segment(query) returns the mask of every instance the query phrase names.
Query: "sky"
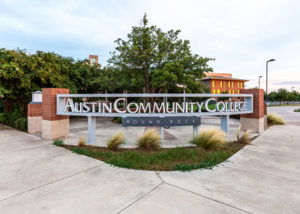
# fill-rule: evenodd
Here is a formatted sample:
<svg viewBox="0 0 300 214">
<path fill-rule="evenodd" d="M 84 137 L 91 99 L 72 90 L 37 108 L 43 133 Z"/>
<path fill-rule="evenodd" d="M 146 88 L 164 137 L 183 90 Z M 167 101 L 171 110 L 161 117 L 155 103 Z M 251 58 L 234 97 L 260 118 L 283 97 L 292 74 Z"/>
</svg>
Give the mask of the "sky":
<svg viewBox="0 0 300 214">
<path fill-rule="evenodd" d="M 53 52 L 76 59 L 88 58 L 89 53 L 99 55 L 99 62 L 104 66 L 115 46 L 114 41 L 118 38 L 125 39 L 133 26 L 139 25 L 144 13 L 147 13 L 150 23 L 159 27 L 164 31 L 175 29 L 181 29 L 180 38 L 190 40 L 192 52 L 204 57 L 216 58 L 208 64 L 218 73 L 232 73 L 234 77 L 248 79 L 247 87 L 258 87 L 258 76 L 264 76 L 261 80 L 261 87 L 265 89 L 266 61 L 274 57 L 275 61 L 269 63 L 269 92 L 279 88 L 294 89 L 300 92 L 300 0 L 175 0 L 59 0 L 29 0 L 25 1 L 15 0 L 0 0 L 0 48 L 13 49 L 25 49 L 30 53 L 34 53 L 38 50 Z"/>
</svg>

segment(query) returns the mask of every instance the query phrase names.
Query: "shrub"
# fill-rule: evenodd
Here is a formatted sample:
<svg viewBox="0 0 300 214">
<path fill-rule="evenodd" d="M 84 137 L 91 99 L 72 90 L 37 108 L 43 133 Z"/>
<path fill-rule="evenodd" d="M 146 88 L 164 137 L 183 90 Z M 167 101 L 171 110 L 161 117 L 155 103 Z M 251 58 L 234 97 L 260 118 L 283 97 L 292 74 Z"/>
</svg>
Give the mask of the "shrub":
<svg viewBox="0 0 300 214">
<path fill-rule="evenodd" d="M 281 116 L 278 116 L 280 115 L 273 113 L 271 113 L 267 115 L 267 121 L 268 125 L 285 125 L 285 123 Z"/>
<path fill-rule="evenodd" d="M 125 143 L 125 137 L 123 133 L 124 132 L 119 132 L 117 133 L 110 138 L 107 142 L 107 148 L 110 150 L 117 150 L 120 146 L 120 145 Z"/>
<path fill-rule="evenodd" d="M 122 117 L 114 117 L 112 121 L 112 122 L 121 124 L 122 122 Z"/>
<path fill-rule="evenodd" d="M 300 112 L 300 108 L 296 109 L 295 108 L 294 112 Z"/>
<path fill-rule="evenodd" d="M 137 144 L 139 148 L 143 148 L 149 150 L 159 150 L 161 148 L 160 143 L 161 141 L 160 136 L 155 129 L 150 129 L 145 132 L 144 132 L 142 136 L 138 139 Z"/>
<path fill-rule="evenodd" d="M 12 113 L 8 115 L 8 124 L 13 127 L 16 127 L 16 125 L 15 121 L 20 118 L 22 118 L 22 116 L 20 112 L 20 110 L 19 112 L 16 108 Z"/>
<path fill-rule="evenodd" d="M 56 140 L 52 143 L 57 146 L 62 146 L 64 144 L 62 140 Z"/>
<path fill-rule="evenodd" d="M 8 115 L 5 113 L 0 113 L 0 122 L 5 123 L 8 121 Z"/>
<path fill-rule="evenodd" d="M 85 146 L 86 142 L 86 139 L 82 137 L 80 137 L 80 138 L 77 145 L 80 147 Z"/>
<path fill-rule="evenodd" d="M 16 119 L 15 122 L 15 127 L 20 130 L 25 131 L 27 131 L 27 118 L 18 118 L 20 119 Z"/>
<path fill-rule="evenodd" d="M 250 135 L 251 135 L 251 131 L 249 130 L 248 130 L 245 132 L 244 133 L 241 137 L 241 132 L 240 134 L 241 129 L 240 131 L 241 127 L 240 125 L 237 135 L 237 142 L 243 144 L 249 144 L 251 142 L 252 138 Z"/>
<path fill-rule="evenodd" d="M 224 146 L 226 142 L 226 133 L 219 129 L 205 129 L 201 131 L 200 130 L 199 134 L 194 137 L 190 142 L 192 144 L 196 145 L 205 149 L 208 150 L 218 149 Z"/>
</svg>

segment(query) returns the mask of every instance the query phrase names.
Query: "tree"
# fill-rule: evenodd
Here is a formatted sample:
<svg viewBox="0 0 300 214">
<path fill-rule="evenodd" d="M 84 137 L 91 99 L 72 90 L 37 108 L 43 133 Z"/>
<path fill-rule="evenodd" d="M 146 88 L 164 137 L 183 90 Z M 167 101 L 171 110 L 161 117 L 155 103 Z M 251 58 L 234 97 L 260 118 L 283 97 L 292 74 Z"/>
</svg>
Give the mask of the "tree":
<svg viewBox="0 0 300 214">
<path fill-rule="evenodd" d="M 13 110 L 14 106 L 20 111 L 22 115 L 26 115 L 26 109 L 27 105 L 30 101 L 32 92 L 46 88 L 53 87 L 70 89 L 70 93 L 98 93 L 101 89 L 101 81 L 98 81 L 102 75 L 101 70 L 96 66 L 90 66 L 87 60 L 75 61 L 73 58 L 60 56 L 54 53 L 47 53 L 38 51 L 34 54 L 28 54 L 22 50 L 12 50 L 0 49 L 0 100 L 7 114 Z"/>
<path fill-rule="evenodd" d="M 133 92 L 159 93 L 168 91 L 177 92 L 181 90 L 177 87 L 178 84 L 185 85 L 187 92 L 204 92 L 205 86 L 198 81 L 204 77 L 203 72 L 213 72 L 212 68 L 208 66 L 208 62 L 214 59 L 201 57 L 196 54 L 192 54 L 190 48 L 190 41 L 179 39 L 179 30 L 176 31 L 172 30 L 164 32 L 159 28 L 153 25 L 149 26 L 146 13 L 142 20 L 141 25 L 132 27 L 132 31 L 127 36 L 127 40 L 118 39 L 114 42 L 118 45 L 112 53 L 112 57 L 108 61 L 109 63 L 107 69 L 110 69 L 115 74 L 116 80 L 115 82 L 119 83 L 118 87 Z"/>
<path fill-rule="evenodd" d="M 277 96 L 276 95 L 277 100 L 282 101 L 287 101 L 289 97 L 289 92 L 285 89 L 278 89 Z"/>
<path fill-rule="evenodd" d="M 288 101 L 295 101 L 299 100 L 299 94 L 295 91 L 291 92 L 290 92 L 288 96 Z"/>
<path fill-rule="evenodd" d="M 278 89 L 278 91 L 273 91 L 267 95 L 264 97 L 268 99 L 268 101 L 300 101 L 300 93 L 294 90 L 295 91 L 290 92 L 286 89 Z"/>
</svg>

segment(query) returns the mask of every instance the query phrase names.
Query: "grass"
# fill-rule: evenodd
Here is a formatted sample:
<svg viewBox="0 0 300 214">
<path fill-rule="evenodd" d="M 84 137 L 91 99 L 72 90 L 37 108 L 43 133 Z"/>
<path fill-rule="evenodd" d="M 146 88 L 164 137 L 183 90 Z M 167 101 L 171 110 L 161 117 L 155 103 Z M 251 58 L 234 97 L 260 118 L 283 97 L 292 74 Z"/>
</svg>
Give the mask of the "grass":
<svg viewBox="0 0 300 214">
<path fill-rule="evenodd" d="M 123 133 L 124 132 L 119 132 L 117 133 L 110 138 L 107 142 L 107 148 L 110 150 L 118 150 L 120 146 L 120 145 L 125 143 L 125 137 Z"/>
<path fill-rule="evenodd" d="M 146 131 L 145 131 L 142 136 L 138 139 L 137 144 L 138 147 L 141 148 L 148 150 L 159 150 L 161 148 L 160 145 L 161 140 L 160 137 L 159 133 L 154 129 L 150 129 Z"/>
<path fill-rule="evenodd" d="M 66 148 L 78 154 L 87 156 L 104 161 L 105 162 L 112 165 L 125 168 L 148 170 L 169 171 L 174 170 L 186 171 L 203 168 L 210 168 L 226 160 L 235 153 L 241 149 L 244 145 L 237 143 L 228 143 L 222 148 L 213 151 L 204 149 L 200 147 L 182 147 L 161 149 L 157 151 L 151 151 L 139 148 L 133 149 L 126 149 L 122 148 L 116 151 L 113 151 L 103 147 L 87 146 L 82 147 L 67 145 L 62 145 L 62 147 Z"/>
<path fill-rule="evenodd" d="M 207 150 L 210 150 L 222 148 L 225 145 L 226 141 L 226 133 L 219 129 L 203 129 L 205 130 L 201 130 L 198 135 L 195 136 L 190 142 L 190 143 L 198 146 Z"/>
<path fill-rule="evenodd" d="M 296 109 L 295 108 L 294 112 L 300 112 L 300 108 Z"/>
<path fill-rule="evenodd" d="M 300 106 L 300 104 L 286 104 L 282 105 L 271 105 L 267 107 L 279 107 L 292 106 Z"/>
<path fill-rule="evenodd" d="M 285 125 L 285 123 L 281 116 L 278 116 L 280 115 L 273 113 L 271 113 L 267 115 L 267 121 L 268 125 Z"/>
<path fill-rule="evenodd" d="M 57 146 L 61 146 L 64 145 L 63 141 L 61 140 L 56 140 L 52 143 Z"/>
<path fill-rule="evenodd" d="M 238 142 L 242 144 L 249 144 L 252 140 L 253 138 L 251 136 L 251 131 L 249 130 L 245 131 L 243 135 L 241 135 L 241 127 L 240 125 L 237 135 L 237 142 Z"/>
<path fill-rule="evenodd" d="M 86 143 L 86 139 L 84 137 L 80 137 L 80 138 L 77 145 L 80 147 L 84 146 Z"/>
</svg>

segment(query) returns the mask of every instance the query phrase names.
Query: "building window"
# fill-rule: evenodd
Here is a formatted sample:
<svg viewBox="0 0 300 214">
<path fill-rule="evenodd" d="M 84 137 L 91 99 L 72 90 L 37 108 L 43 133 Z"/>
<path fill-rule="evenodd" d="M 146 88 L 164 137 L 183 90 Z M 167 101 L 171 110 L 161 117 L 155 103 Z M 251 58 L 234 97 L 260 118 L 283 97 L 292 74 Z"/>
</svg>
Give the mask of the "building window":
<svg viewBox="0 0 300 214">
<path fill-rule="evenodd" d="M 234 87 L 234 82 L 232 82 L 232 87 Z"/>
<path fill-rule="evenodd" d="M 230 82 L 228 82 L 228 86 L 230 89 L 231 85 Z"/>
<path fill-rule="evenodd" d="M 231 94 L 231 90 L 229 90 L 229 94 Z"/>
<path fill-rule="evenodd" d="M 216 86 L 215 85 L 215 82 L 213 80 L 212 82 L 212 87 Z"/>
<path fill-rule="evenodd" d="M 233 90 L 232 92 L 234 95 L 235 91 L 235 90 Z"/>
<path fill-rule="evenodd" d="M 227 87 L 226 81 L 224 81 L 224 86 Z"/>
<path fill-rule="evenodd" d="M 223 82 L 221 80 L 220 85 L 220 87 L 223 87 Z"/>
<path fill-rule="evenodd" d="M 240 90 L 238 90 L 237 93 L 240 94 Z"/>
<path fill-rule="evenodd" d="M 243 88 L 243 82 L 241 82 L 241 88 Z"/>
<path fill-rule="evenodd" d="M 238 88 L 240 88 L 240 82 L 238 82 Z"/>
<path fill-rule="evenodd" d="M 220 89 L 219 90 L 218 88 L 217 93 L 220 94 Z"/>
<path fill-rule="evenodd" d="M 215 94 L 216 90 L 214 88 L 213 90 L 213 94 Z"/>
</svg>

